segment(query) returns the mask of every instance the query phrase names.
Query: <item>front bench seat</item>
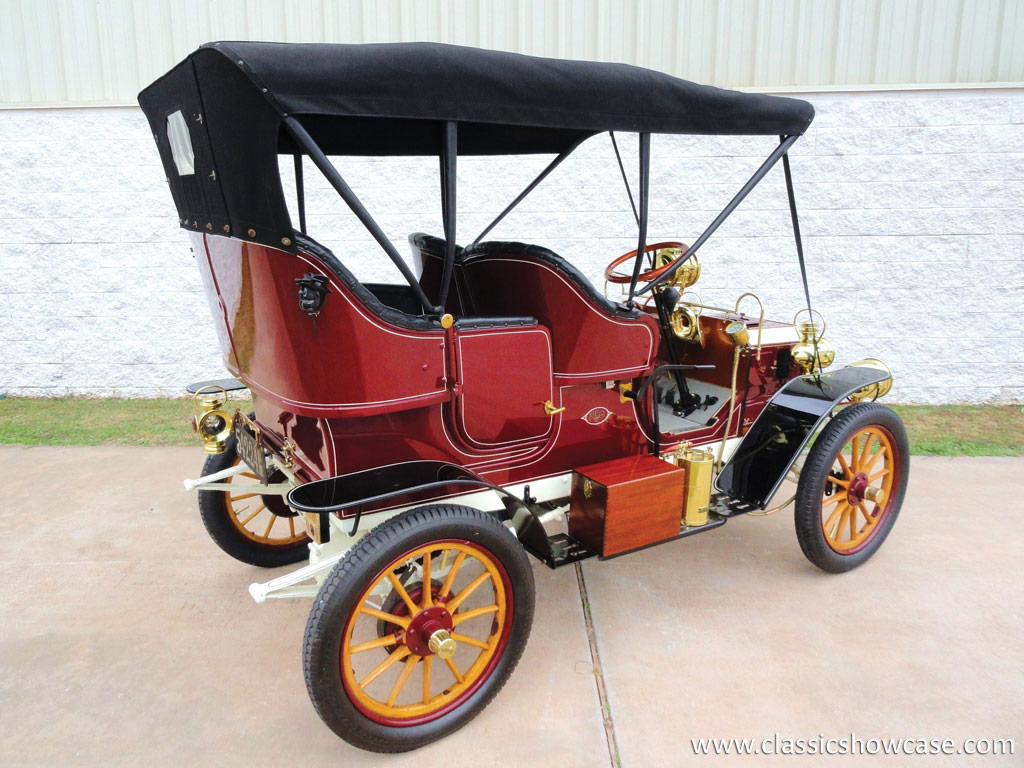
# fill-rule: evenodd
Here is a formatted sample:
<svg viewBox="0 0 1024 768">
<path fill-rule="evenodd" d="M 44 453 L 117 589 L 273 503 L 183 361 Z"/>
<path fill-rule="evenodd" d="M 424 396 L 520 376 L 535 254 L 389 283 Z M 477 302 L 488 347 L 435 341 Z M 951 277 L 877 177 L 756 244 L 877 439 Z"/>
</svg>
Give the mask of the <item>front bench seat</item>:
<svg viewBox="0 0 1024 768">
<path fill-rule="evenodd" d="M 514 242 L 493 241 L 470 246 L 462 251 L 458 266 L 477 315 L 526 315 L 535 317 L 552 332 L 554 375 L 579 383 L 630 378 L 652 367 L 658 344 L 658 325 L 648 314 L 613 302 L 603 296 L 581 272 L 558 254 L 540 246 Z"/>
</svg>

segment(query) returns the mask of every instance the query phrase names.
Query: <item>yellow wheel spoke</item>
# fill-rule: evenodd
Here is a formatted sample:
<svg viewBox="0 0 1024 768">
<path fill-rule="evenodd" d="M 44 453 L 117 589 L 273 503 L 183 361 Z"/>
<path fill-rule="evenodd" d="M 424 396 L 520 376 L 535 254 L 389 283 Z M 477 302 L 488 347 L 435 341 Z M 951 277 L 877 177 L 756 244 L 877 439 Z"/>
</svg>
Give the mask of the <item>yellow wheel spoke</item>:
<svg viewBox="0 0 1024 768">
<path fill-rule="evenodd" d="M 426 656 L 424 659 L 424 664 L 422 676 L 422 703 L 425 704 L 429 703 L 431 696 L 431 667 L 433 659 L 433 656 Z"/>
<path fill-rule="evenodd" d="M 880 457 L 884 456 L 886 452 L 885 446 L 880 444 L 878 450 L 860 470 L 866 474 L 871 471 L 878 459 Z"/>
<path fill-rule="evenodd" d="M 288 517 L 291 538 L 296 536 L 294 521 L 294 517 Z"/>
<path fill-rule="evenodd" d="M 856 473 L 859 469 L 859 448 L 858 448 L 860 436 L 859 434 L 854 436 L 849 445 L 851 446 L 851 460 L 850 465 L 853 472 Z"/>
<path fill-rule="evenodd" d="M 429 608 L 432 604 L 431 589 L 431 552 L 429 551 L 423 556 L 422 595 L 422 608 Z"/>
<path fill-rule="evenodd" d="M 869 432 L 865 437 L 863 450 L 858 464 L 862 471 L 865 471 L 865 463 L 869 456 L 871 447 L 874 443 L 876 439 L 875 435 Z"/>
<path fill-rule="evenodd" d="M 869 512 L 865 504 L 862 501 L 858 506 L 865 518 L 869 527 L 874 521 L 874 519 Z"/>
<path fill-rule="evenodd" d="M 834 492 L 832 496 L 823 501 L 823 507 L 829 506 L 845 499 L 846 495 L 840 492 Z"/>
<path fill-rule="evenodd" d="M 460 552 L 457 557 L 443 584 L 439 594 L 440 597 L 447 597 L 453 584 L 458 571 L 466 557 L 466 552 Z"/>
<path fill-rule="evenodd" d="M 842 510 L 846 505 L 845 503 L 835 508 L 825 523 L 823 527 L 828 533 L 828 538 L 834 538 Z"/>
<path fill-rule="evenodd" d="M 255 493 L 250 493 L 238 495 L 231 495 L 229 492 L 229 500 L 233 502 L 248 499 L 259 495 L 261 494 Z"/>
<path fill-rule="evenodd" d="M 445 661 L 450 670 L 451 670 L 457 681 L 460 684 L 464 682 L 464 678 L 451 658 L 447 658 Z"/>
<path fill-rule="evenodd" d="M 452 601 L 448 602 L 445 606 L 449 613 L 454 613 L 461 604 L 482 584 L 491 578 L 490 573 L 486 571 L 477 577 L 456 596 Z"/>
<path fill-rule="evenodd" d="M 838 520 L 828 528 L 828 538 L 832 540 L 837 540 L 838 535 L 842 525 L 845 521 L 851 509 L 848 504 L 844 504 Z"/>
<path fill-rule="evenodd" d="M 255 511 L 251 513 L 248 517 L 241 521 L 241 525 L 246 525 L 252 520 L 262 511 L 267 508 L 262 503 Z"/>
<path fill-rule="evenodd" d="M 415 604 L 404 587 L 392 571 L 388 571 L 387 577 L 396 593 L 399 595 L 410 611 L 410 616 L 414 616 L 420 612 L 420 607 Z"/>
<path fill-rule="evenodd" d="M 848 489 L 849 485 L 849 481 L 840 479 L 830 476 L 827 481 L 845 489 Z"/>
<path fill-rule="evenodd" d="M 849 466 L 843 456 L 841 452 L 840 452 L 837 457 L 839 463 L 846 478 L 851 478 L 853 473 L 851 471 Z"/>
<path fill-rule="evenodd" d="M 890 473 L 890 469 L 883 469 L 874 475 L 869 477 L 868 480 L 869 482 L 873 482 Z"/>
<path fill-rule="evenodd" d="M 377 609 L 364 604 L 359 610 L 365 614 L 399 626 L 404 629 L 408 627 L 410 620 L 408 617 L 397 616 Z"/>
<path fill-rule="evenodd" d="M 381 638 L 360 643 L 351 647 L 349 652 L 352 654 L 360 653 L 377 648 L 384 647 L 395 644 L 401 640 L 401 633 L 394 633 L 396 634 L 387 635 Z"/>
<path fill-rule="evenodd" d="M 407 646 L 402 645 L 395 650 L 359 683 L 360 688 L 364 688 L 375 680 L 388 669 L 403 658 L 411 653 Z"/>
<path fill-rule="evenodd" d="M 271 530 L 278 519 L 277 515 L 272 513 L 270 520 L 267 526 L 264 534 L 264 538 L 269 538 Z"/>
<path fill-rule="evenodd" d="M 450 637 L 459 643 L 464 643 L 471 646 L 486 650 L 490 647 L 488 644 L 475 638 L 452 632 Z"/>
<path fill-rule="evenodd" d="M 457 626 L 465 621 L 484 615 L 497 612 L 499 608 L 498 604 L 494 604 L 489 606 L 478 608 L 472 610 L 459 613 L 453 616 L 453 625 Z"/>
<path fill-rule="evenodd" d="M 851 541 L 855 539 L 857 534 L 857 509 L 852 507 L 851 506 L 849 517 L 849 536 Z"/>
<path fill-rule="evenodd" d="M 392 689 L 387 701 L 387 706 L 393 706 L 410 675 L 419 661 L 420 657 L 414 654 L 406 659 L 404 667 Z"/>
</svg>

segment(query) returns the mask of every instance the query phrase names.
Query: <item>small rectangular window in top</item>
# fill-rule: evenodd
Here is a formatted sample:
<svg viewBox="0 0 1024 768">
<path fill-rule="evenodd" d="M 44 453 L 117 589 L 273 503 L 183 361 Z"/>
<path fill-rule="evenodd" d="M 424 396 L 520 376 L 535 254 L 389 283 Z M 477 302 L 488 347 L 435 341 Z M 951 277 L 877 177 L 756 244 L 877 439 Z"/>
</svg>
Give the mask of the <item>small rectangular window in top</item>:
<svg viewBox="0 0 1024 768">
<path fill-rule="evenodd" d="M 182 112 L 178 110 L 167 117 L 167 136 L 174 161 L 179 175 L 191 175 L 195 173 L 194 162 L 194 152 L 190 138 L 189 129 Z"/>
</svg>

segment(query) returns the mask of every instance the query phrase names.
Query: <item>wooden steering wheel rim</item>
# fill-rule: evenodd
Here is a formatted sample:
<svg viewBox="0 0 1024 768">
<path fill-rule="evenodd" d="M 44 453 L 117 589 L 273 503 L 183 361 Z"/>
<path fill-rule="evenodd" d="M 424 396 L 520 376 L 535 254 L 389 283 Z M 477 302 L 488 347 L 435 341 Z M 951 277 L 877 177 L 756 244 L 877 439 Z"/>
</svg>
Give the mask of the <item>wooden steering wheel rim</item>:
<svg viewBox="0 0 1024 768">
<path fill-rule="evenodd" d="M 672 267 L 680 258 L 684 258 L 689 246 L 683 242 L 675 241 L 667 241 L 646 245 L 643 250 L 643 254 L 664 248 L 678 248 L 682 250 L 684 255 L 661 267 L 651 269 L 640 273 L 638 277 L 638 283 L 643 282 L 645 283 L 655 279 Z M 637 256 L 637 248 L 614 259 L 605 269 L 605 278 L 608 282 L 616 284 L 630 284 L 633 276 L 618 274 L 614 269 Z"/>
</svg>

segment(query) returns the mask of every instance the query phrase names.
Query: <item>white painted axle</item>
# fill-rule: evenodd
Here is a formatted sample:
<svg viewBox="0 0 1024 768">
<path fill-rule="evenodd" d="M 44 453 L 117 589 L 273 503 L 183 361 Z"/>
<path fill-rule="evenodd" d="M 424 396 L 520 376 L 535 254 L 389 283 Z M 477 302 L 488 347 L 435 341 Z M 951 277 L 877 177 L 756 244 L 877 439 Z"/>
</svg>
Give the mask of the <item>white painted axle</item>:
<svg viewBox="0 0 1024 768">
<path fill-rule="evenodd" d="M 186 491 L 196 490 L 200 485 L 217 482 L 242 473 L 248 471 L 247 465 L 240 463 L 239 464 L 194 480 L 188 479 L 184 479 L 184 487 Z"/>
<path fill-rule="evenodd" d="M 315 582 L 306 586 L 302 582 L 313 580 L 319 575 L 328 573 L 344 555 L 346 550 L 316 562 L 264 583 L 252 583 L 247 590 L 257 603 L 262 603 L 269 598 L 314 597 L 319 589 L 319 583 Z"/>
</svg>

